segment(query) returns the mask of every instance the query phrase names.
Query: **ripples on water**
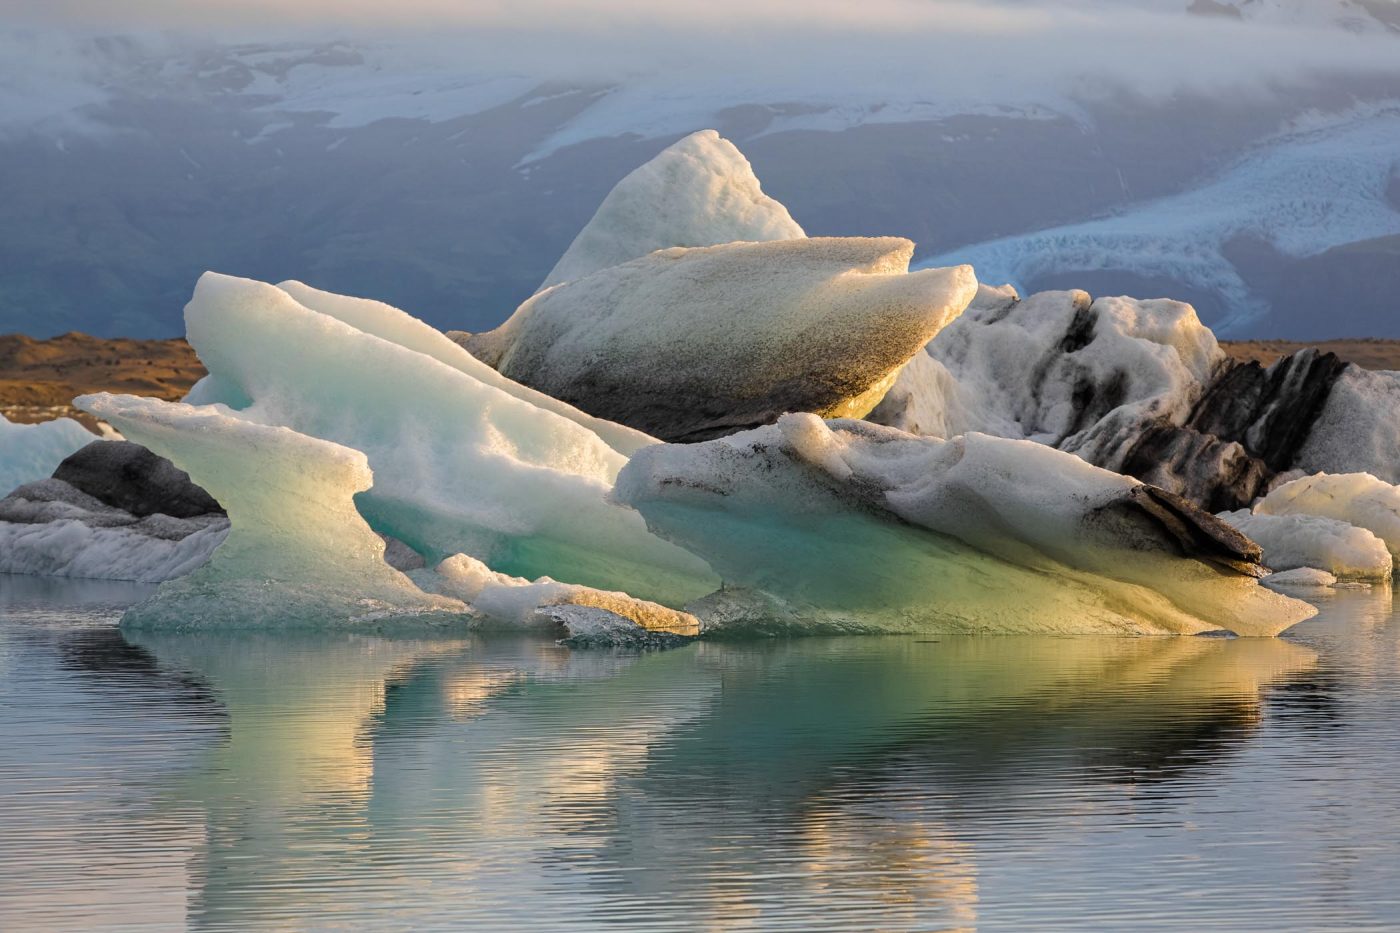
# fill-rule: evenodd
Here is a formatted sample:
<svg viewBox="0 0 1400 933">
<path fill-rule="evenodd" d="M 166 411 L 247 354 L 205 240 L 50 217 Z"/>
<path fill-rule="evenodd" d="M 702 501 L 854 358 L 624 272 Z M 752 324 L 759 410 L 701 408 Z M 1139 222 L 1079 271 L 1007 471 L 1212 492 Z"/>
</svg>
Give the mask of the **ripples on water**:
<svg viewBox="0 0 1400 933">
<path fill-rule="evenodd" d="M 1283 639 L 948 637 L 832 638 L 694 646 L 662 653 L 571 652 L 542 639 L 120 634 L 114 624 L 134 588 L 0 580 L 0 929 L 581 929 L 629 925 L 647 929 L 931 930 L 1400 928 L 1400 651 L 1389 591 L 1327 594 L 1322 614 Z"/>
</svg>

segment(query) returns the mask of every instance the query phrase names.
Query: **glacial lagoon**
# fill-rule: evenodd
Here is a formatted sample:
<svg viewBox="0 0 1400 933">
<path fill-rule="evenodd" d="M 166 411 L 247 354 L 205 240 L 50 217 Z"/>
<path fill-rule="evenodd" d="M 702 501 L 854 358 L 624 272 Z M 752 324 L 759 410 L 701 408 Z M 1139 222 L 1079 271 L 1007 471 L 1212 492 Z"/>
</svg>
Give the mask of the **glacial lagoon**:
<svg viewBox="0 0 1400 933">
<path fill-rule="evenodd" d="M 1400 841 L 1391 830 L 1400 807 L 1400 747 L 1392 738 L 1400 703 L 1400 625 L 1386 589 L 1324 591 L 1321 614 L 1278 639 L 930 636 L 840 637 L 695 643 L 668 652 L 572 651 L 542 637 L 336 634 L 124 634 L 114 627 L 122 606 L 148 590 L 130 585 L 4 577 L 0 605 L 0 930 L 124 929 L 755 929 L 1020 930 L 1395 929 L 1400 923 Z"/>
</svg>

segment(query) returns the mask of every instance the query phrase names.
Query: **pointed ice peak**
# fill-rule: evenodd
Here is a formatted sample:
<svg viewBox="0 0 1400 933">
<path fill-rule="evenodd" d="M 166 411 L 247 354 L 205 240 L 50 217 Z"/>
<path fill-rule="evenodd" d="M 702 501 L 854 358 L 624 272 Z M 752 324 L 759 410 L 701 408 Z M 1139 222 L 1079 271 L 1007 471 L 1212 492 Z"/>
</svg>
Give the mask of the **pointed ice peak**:
<svg viewBox="0 0 1400 933">
<path fill-rule="evenodd" d="M 620 180 L 544 281 L 541 289 L 572 280 L 667 247 L 703 247 L 738 241 L 764 241 L 802 238 L 806 235 L 782 204 L 764 194 L 749 162 L 735 146 L 710 128 L 686 136 Z"/>
</svg>

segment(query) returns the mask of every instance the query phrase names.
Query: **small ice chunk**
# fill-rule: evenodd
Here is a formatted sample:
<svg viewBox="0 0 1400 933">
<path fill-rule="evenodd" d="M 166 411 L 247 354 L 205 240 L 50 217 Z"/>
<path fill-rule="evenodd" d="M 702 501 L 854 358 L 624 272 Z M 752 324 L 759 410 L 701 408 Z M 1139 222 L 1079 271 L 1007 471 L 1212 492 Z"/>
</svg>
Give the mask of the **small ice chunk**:
<svg viewBox="0 0 1400 933">
<path fill-rule="evenodd" d="M 1337 577 L 1321 569 L 1304 567 L 1271 574 L 1262 579 L 1264 585 L 1273 588 L 1285 588 L 1296 587 L 1300 588 L 1331 587 L 1337 585 Z"/>
<path fill-rule="evenodd" d="M 1390 580 L 1392 573 L 1392 557 L 1384 542 L 1370 531 L 1333 518 L 1301 514 L 1277 515 L 1243 510 L 1220 513 L 1219 517 L 1262 546 L 1264 565 L 1276 573 L 1301 568 L 1317 568 L 1325 570 L 1344 580 Z"/>
<path fill-rule="evenodd" d="M 1255 505 L 1254 513 L 1264 515 L 1311 515 L 1338 520 L 1370 531 L 1384 542 L 1393 559 L 1400 559 L 1400 488 L 1367 473 L 1328 474 L 1321 473 L 1298 479 L 1275 488 Z"/>
<path fill-rule="evenodd" d="M 482 562 L 463 553 L 443 560 L 435 569 L 411 572 L 410 576 L 424 589 L 450 596 L 471 604 L 483 617 L 479 624 L 494 624 L 509 627 L 552 627 L 558 620 L 545 610 L 558 605 L 586 606 L 608 611 L 648 631 L 687 636 L 700 634 L 700 622 L 693 615 L 622 593 L 559 582 L 545 576 L 533 582 L 493 571 Z"/>
</svg>

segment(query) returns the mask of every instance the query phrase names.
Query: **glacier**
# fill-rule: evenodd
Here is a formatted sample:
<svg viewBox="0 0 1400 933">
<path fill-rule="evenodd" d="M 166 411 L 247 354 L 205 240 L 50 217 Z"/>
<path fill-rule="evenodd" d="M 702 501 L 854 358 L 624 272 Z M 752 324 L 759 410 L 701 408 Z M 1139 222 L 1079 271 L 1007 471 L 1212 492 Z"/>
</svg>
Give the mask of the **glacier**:
<svg viewBox="0 0 1400 933">
<path fill-rule="evenodd" d="M 935 267 L 964 262 L 973 264 L 984 280 L 1014 283 L 1022 291 L 1043 275 L 1121 269 L 1146 277 L 1164 279 L 1220 296 L 1226 313 L 1213 327 L 1223 336 L 1238 332 L 1269 313 L 1269 306 L 1254 293 L 1225 254 L 1226 243 L 1239 236 L 1257 237 L 1289 257 L 1308 257 L 1345 244 L 1400 234 L 1400 211 L 1385 194 L 1399 163 L 1400 109 L 1382 106 L 1304 122 L 1265 142 L 1207 184 L 1101 218 L 957 248 L 920 261 L 917 266 Z"/>
</svg>

